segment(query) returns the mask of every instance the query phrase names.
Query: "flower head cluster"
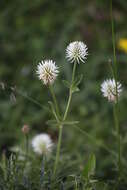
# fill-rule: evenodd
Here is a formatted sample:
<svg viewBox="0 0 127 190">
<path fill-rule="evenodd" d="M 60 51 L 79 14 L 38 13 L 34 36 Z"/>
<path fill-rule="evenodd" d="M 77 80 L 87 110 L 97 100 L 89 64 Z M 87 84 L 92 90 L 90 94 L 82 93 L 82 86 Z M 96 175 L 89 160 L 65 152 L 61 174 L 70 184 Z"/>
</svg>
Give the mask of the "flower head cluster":
<svg viewBox="0 0 127 190">
<path fill-rule="evenodd" d="M 107 99 L 111 102 L 116 102 L 117 94 L 118 96 L 119 97 L 122 91 L 122 86 L 120 82 L 117 82 L 117 86 L 116 87 L 116 83 L 114 79 L 108 79 L 104 81 L 101 85 L 101 90 L 103 94 L 104 97 L 109 98 Z"/>
<path fill-rule="evenodd" d="M 87 55 L 88 55 L 88 51 L 87 53 L 88 48 L 87 48 L 86 44 L 83 44 L 85 43 L 78 41 L 76 41 L 71 43 L 67 46 L 66 51 L 66 57 L 70 62 L 74 62 L 77 61 L 75 62 L 80 63 L 80 61 L 84 63 Z"/>
<path fill-rule="evenodd" d="M 46 155 L 50 153 L 52 151 L 53 143 L 49 135 L 44 133 L 42 134 L 40 134 L 34 137 L 32 141 L 32 145 L 34 152 L 38 154 L 39 155 Z"/>
<path fill-rule="evenodd" d="M 36 71 L 40 80 L 42 80 L 45 85 L 53 84 L 53 83 L 55 80 L 58 74 L 59 73 L 58 68 L 55 63 L 54 61 L 50 60 L 44 60 L 46 61 L 41 61 L 41 63 L 39 63 L 37 67 L 37 71 Z"/>
</svg>

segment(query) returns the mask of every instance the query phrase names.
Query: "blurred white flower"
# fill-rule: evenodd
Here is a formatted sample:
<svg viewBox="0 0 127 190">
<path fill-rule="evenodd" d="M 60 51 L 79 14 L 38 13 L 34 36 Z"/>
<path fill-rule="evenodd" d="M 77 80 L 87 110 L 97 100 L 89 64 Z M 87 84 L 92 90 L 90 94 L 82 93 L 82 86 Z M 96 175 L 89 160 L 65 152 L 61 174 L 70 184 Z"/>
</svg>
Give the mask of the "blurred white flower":
<svg viewBox="0 0 127 190">
<path fill-rule="evenodd" d="M 104 97 L 107 97 L 110 102 L 116 102 L 117 94 L 118 96 L 119 97 L 122 91 L 122 86 L 120 82 L 117 82 L 117 92 L 116 89 L 116 83 L 114 79 L 108 79 L 104 81 L 101 85 L 101 90 L 103 94 Z"/>
<path fill-rule="evenodd" d="M 88 55 L 88 51 L 87 53 L 88 48 L 87 48 L 86 44 L 83 44 L 85 43 L 78 41 L 76 41 L 71 43 L 67 46 L 66 51 L 66 58 L 71 62 L 75 62 L 75 61 L 79 63 L 80 63 L 80 61 L 84 63 L 87 55 Z"/>
<path fill-rule="evenodd" d="M 36 71 L 40 80 L 42 80 L 45 85 L 52 84 L 55 80 L 58 74 L 59 73 L 58 68 L 55 64 L 55 62 L 51 60 L 45 60 L 43 61 L 42 61 L 38 64 L 37 69 L 37 71 Z"/>
<path fill-rule="evenodd" d="M 49 135 L 44 133 L 42 134 L 37 135 L 33 138 L 32 143 L 32 145 L 34 152 L 40 155 L 45 155 L 49 154 L 52 150 L 53 146 L 53 143 Z"/>
</svg>

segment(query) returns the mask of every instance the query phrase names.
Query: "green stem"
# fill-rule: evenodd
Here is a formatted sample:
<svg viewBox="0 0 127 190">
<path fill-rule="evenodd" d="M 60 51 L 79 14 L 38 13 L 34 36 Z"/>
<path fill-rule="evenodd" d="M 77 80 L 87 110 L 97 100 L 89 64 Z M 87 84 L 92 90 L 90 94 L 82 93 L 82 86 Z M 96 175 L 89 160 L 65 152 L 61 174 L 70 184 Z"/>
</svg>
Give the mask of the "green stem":
<svg viewBox="0 0 127 190">
<path fill-rule="evenodd" d="M 60 126 L 59 129 L 59 135 L 58 139 L 57 150 L 55 162 L 54 168 L 54 172 L 53 173 L 55 177 L 56 173 L 57 168 L 60 155 L 60 149 L 61 145 L 62 137 L 63 126 Z"/>
<path fill-rule="evenodd" d="M 76 66 L 77 64 L 75 61 L 73 68 L 72 77 L 71 86 L 69 92 L 69 96 L 66 108 L 63 119 L 63 121 L 65 121 L 68 113 L 71 100 L 72 96 L 72 91 L 74 79 L 76 70 Z"/>
<path fill-rule="evenodd" d="M 70 89 L 69 96 L 67 106 L 64 114 L 63 121 L 65 121 L 67 116 L 70 104 L 72 96 L 72 91 Z"/>
<path fill-rule="evenodd" d="M 110 5 L 111 11 L 111 19 L 112 33 L 112 37 L 113 51 L 114 67 L 112 68 L 114 68 L 113 72 L 114 70 L 114 75 L 116 87 L 116 102 L 114 106 L 114 117 L 117 134 L 118 148 L 118 167 L 119 177 L 120 179 L 121 173 L 121 142 L 120 133 L 120 129 L 118 115 L 119 115 L 118 112 L 118 90 L 117 77 L 118 79 L 117 74 L 117 65 L 116 54 L 115 43 L 115 39 L 114 24 L 112 10 L 112 0 L 111 1 L 111 7 Z"/>
<path fill-rule="evenodd" d="M 7 162 L 5 152 L 3 152 L 2 157 L 2 164 L 4 175 L 4 179 L 6 182 L 8 177 L 7 172 Z"/>
<path fill-rule="evenodd" d="M 75 190 L 78 190 L 78 183 L 76 179 L 76 176 L 75 178 Z"/>
<path fill-rule="evenodd" d="M 55 177 L 56 173 L 57 168 L 60 155 L 60 149 L 61 145 L 62 137 L 63 126 L 61 124 L 59 127 L 59 134 L 57 148 L 56 156 L 54 168 L 54 172 L 53 173 Z M 69 93 L 69 96 L 65 112 L 63 117 L 63 121 L 65 121 L 67 116 L 71 100 L 72 96 L 72 91 L 75 74 L 76 68 L 76 62 L 75 62 L 73 67 L 72 78 L 71 85 Z M 55 98 L 54 101 L 55 103 Z"/>
<path fill-rule="evenodd" d="M 55 105 L 56 113 L 59 119 L 60 113 L 59 115 L 59 110 L 56 98 L 53 88 L 50 84 L 49 87 L 53 100 L 53 101 Z"/>
<path fill-rule="evenodd" d="M 113 77 L 114 79 L 115 77 L 114 72 L 112 64 L 112 61 L 110 61 L 108 62 L 109 68 Z"/>
<path fill-rule="evenodd" d="M 76 67 L 77 63 L 75 61 L 72 74 L 72 81 L 71 82 L 73 86 L 73 84 L 75 75 L 76 69 Z"/>
<path fill-rule="evenodd" d="M 55 178 L 56 172 L 56 171 L 59 159 L 60 155 L 60 151 L 62 136 L 62 126 L 59 126 L 59 134 L 57 148 L 56 157 L 54 167 L 53 175 Z M 56 118 L 57 122 L 59 122 L 59 116 L 60 118 L 59 110 L 56 98 L 55 94 L 51 85 L 49 85 L 49 87 L 53 100 L 53 101 L 55 105 L 56 113 L 54 113 Z"/>
<path fill-rule="evenodd" d="M 116 55 L 115 42 L 115 38 L 114 25 L 113 17 L 112 8 L 112 0 L 111 1 L 111 20 L 112 34 L 112 38 L 113 52 L 114 66 L 114 75 L 116 81 L 117 79 L 117 66 Z"/>
<path fill-rule="evenodd" d="M 117 102 L 114 106 L 114 116 L 115 124 L 117 135 L 117 140 L 118 144 L 117 142 L 118 146 L 117 144 L 118 148 L 118 163 L 119 177 L 120 179 L 121 173 L 121 143 L 120 130 L 118 116 L 118 105 Z"/>
<path fill-rule="evenodd" d="M 28 134 L 25 135 L 26 147 L 26 158 L 28 156 L 29 146 L 29 141 Z"/>
</svg>

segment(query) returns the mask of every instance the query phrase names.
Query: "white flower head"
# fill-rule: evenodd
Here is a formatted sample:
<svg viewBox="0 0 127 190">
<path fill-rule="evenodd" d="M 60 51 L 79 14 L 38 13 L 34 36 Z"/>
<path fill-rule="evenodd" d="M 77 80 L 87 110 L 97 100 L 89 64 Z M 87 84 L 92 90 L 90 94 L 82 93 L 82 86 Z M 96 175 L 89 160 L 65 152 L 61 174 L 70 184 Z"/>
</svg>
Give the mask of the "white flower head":
<svg viewBox="0 0 127 190">
<path fill-rule="evenodd" d="M 101 85 L 101 90 L 103 94 L 104 97 L 109 98 L 107 99 L 111 102 L 116 102 L 117 94 L 118 96 L 118 98 L 121 94 L 122 90 L 122 86 L 120 82 L 117 82 L 117 90 L 116 87 L 116 83 L 114 79 L 108 79 L 104 81 Z"/>
<path fill-rule="evenodd" d="M 38 154 L 39 155 L 46 155 L 50 153 L 51 153 L 53 147 L 53 143 L 49 135 L 44 133 L 42 134 L 37 135 L 33 138 L 32 143 L 32 145 L 34 152 Z"/>
<path fill-rule="evenodd" d="M 37 69 L 37 71 L 36 71 L 38 75 L 39 79 L 43 81 L 44 85 L 53 84 L 53 83 L 55 80 L 58 74 L 59 73 L 58 68 L 55 63 L 54 61 L 50 60 L 45 60 L 43 61 L 42 61 L 38 64 Z"/>
<path fill-rule="evenodd" d="M 84 63 L 86 59 L 87 54 L 88 56 L 88 51 L 87 51 L 88 49 L 86 45 L 87 44 L 82 43 L 84 42 L 78 41 L 76 41 L 71 43 L 67 46 L 66 51 L 66 59 L 67 57 L 68 61 L 73 62 L 77 61 L 75 62 L 80 63 L 80 61 Z"/>
</svg>

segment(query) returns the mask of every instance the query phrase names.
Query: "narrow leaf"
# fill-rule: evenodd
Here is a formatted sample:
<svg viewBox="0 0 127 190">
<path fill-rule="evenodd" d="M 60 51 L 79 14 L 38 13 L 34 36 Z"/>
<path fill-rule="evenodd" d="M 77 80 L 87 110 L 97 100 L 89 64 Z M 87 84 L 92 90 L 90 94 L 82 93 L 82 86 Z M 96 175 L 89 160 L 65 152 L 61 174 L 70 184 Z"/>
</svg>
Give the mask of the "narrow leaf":
<svg viewBox="0 0 127 190">
<path fill-rule="evenodd" d="M 74 125 L 79 123 L 79 121 L 66 121 L 62 123 L 65 125 Z"/>
<path fill-rule="evenodd" d="M 65 87 L 70 88 L 70 83 L 68 81 L 64 80 L 62 81 Z"/>
<path fill-rule="evenodd" d="M 73 86 L 72 91 L 72 93 L 80 91 L 80 90 L 77 86 Z"/>
<path fill-rule="evenodd" d="M 46 123 L 51 126 L 57 126 L 58 124 L 56 120 L 48 120 Z"/>
<path fill-rule="evenodd" d="M 94 154 L 91 154 L 87 163 L 85 166 L 83 173 L 84 177 L 87 179 L 89 179 L 90 175 L 93 175 L 95 171 L 96 163 L 96 159 Z"/>
<path fill-rule="evenodd" d="M 74 82 L 77 87 L 81 82 L 83 78 L 83 74 L 80 75 L 76 78 Z"/>
</svg>

